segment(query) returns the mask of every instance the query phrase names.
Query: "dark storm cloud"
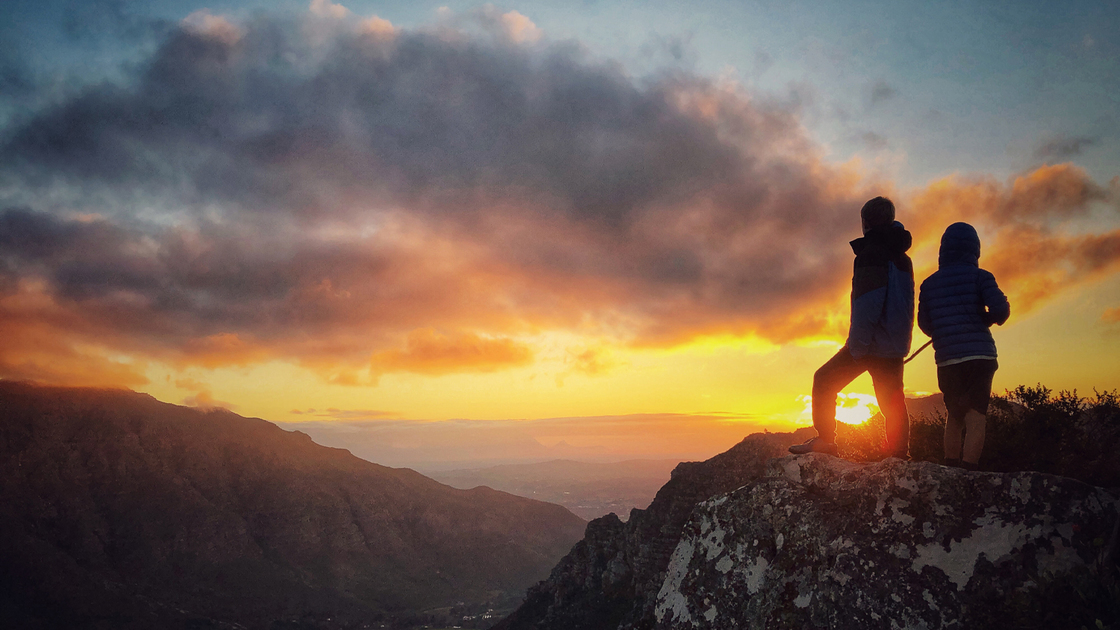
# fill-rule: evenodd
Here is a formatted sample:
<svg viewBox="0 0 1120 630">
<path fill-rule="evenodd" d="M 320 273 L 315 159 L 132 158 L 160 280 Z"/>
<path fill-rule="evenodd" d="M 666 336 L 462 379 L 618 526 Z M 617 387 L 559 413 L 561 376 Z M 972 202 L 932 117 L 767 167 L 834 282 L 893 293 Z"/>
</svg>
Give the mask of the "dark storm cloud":
<svg viewBox="0 0 1120 630">
<path fill-rule="evenodd" d="M 79 184 L 141 184 L 154 192 L 182 191 L 185 184 L 198 200 L 241 204 L 247 209 L 301 213 L 323 205 L 314 190 L 344 190 L 398 200 L 475 188 L 514 187 L 549 196 L 556 209 L 613 223 L 650 201 L 693 194 L 710 183 L 738 176 L 743 156 L 717 138 L 711 126 L 677 113 L 668 99 L 672 81 L 644 93 L 612 66 L 587 63 L 573 46 L 556 46 L 539 54 L 511 45 L 494 45 L 432 33 L 403 33 L 389 42 L 348 32 L 317 48 L 294 33 L 291 23 L 254 22 L 237 42 L 183 28 L 170 36 L 132 87 L 99 86 L 41 116 L 17 132 L 4 148 L 8 168 L 20 165 L 22 174 L 60 174 Z"/>
</svg>

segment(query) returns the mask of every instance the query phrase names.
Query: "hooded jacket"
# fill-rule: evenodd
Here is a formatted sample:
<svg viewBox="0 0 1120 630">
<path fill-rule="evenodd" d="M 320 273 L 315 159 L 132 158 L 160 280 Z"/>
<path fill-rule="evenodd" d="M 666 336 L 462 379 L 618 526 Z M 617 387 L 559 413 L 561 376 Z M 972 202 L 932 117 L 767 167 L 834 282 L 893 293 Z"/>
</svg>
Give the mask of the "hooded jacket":
<svg viewBox="0 0 1120 630">
<path fill-rule="evenodd" d="M 914 316 L 914 279 L 912 263 L 906 252 L 912 244 L 911 234 L 896 220 L 893 224 L 872 228 L 865 236 L 850 243 L 856 255 L 854 266 L 851 299 L 851 317 L 847 346 L 852 356 L 857 359 L 866 356 L 898 358 L 906 356 L 910 349 Z"/>
<path fill-rule="evenodd" d="M 979 267 L 980 241 L 975 229 L 967 223 L 954 223 L 948 227 L 942 237 L 939 255 L 939 269 L 921 284 L 919 299 L 918 322 L 920 329 L 933 339 L 936 363 L 940 366 L 974 358 L 997 358 L 996 347 L 989 328 L 993 324 L 1003 324 L 1010 316 L 1009 302 L 991 273 Z"/>
</svg>

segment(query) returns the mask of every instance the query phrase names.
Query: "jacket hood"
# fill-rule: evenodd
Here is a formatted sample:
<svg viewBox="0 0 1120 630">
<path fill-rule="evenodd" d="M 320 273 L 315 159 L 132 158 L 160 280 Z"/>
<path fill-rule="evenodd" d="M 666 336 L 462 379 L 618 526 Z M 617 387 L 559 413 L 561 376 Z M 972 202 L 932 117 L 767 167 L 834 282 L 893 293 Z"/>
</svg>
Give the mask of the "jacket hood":
<svg viewBox="0 0 1120 630">
<path fill-rule="evenodd" d="M 873 228 L 863 237 L 849 242 L 857 256 L 863 248 L 870 242 L 876 242 L 885 246 L 894 256 L 905 252 L 912 246 L 912 234 L 899 222 L 895 220 L 892 224 Z"/>
<path fill-rule="evenodd" d="M 945 231 L 941 240 L 939 255 L 939 266 L 958 264 L 969 264 L 977 266 L 981 251 L 980 240 L 976 231 L 970 224 L 960 222 L 950 225 Z"/>
</svg>

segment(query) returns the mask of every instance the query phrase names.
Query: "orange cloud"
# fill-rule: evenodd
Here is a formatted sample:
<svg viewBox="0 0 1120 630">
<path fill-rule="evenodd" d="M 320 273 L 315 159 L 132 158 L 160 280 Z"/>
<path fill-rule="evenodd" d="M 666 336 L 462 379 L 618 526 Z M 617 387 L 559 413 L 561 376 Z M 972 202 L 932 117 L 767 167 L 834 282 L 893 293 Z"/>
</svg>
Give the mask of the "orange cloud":
<svg viewBox="0 0 1120 630">
<path fill-rule="evenodd" d="M 1078 221 L 1087 218 L 1098 204 L 1107 208 L 1116 201 L 1110 191 L 1094 182 L 1083 169 L 1071 164 L 1044 165 L 1003 185 L 990 178 L 949 177 L 938 181 L 912 196 L 907 205 L 921 241 L 916 248 L 928 262 L 934 260 L 942 229 L 953 222 L 966 221 L 977 227 L 982 239 L 981 266 L 991 271 L 1011 300 L 1013 313 L 1020 315 L 1077 286 L 1095 281 L 1120 269 L 1120 230 L 1086 233 L 1078 228 Z M 928 274 L 933 269 L 928 266 L 923 271 Z"/>
<path fill-rule="evenodd" d="M 21 380 L 31 380 L 43 383 L 101 387 L 135 387 L 148 383 L 145 361 L 134 357 L 125 357 L 113 346 L 119 346 L 111 333 L 99 335 L 77 314 L 54 308 L 49 299 L 35 287 L 22 286 L 9 295 L 0 295 L 0 377 Z"/>
<path fill-rule="evenodd" d="M 429 328 L 415 330 L 407 335 L 405 348 L 382 351 L 374 354 L 370 363 L 372 372 L 381 373 L 401 371 L 433 375 L 461 372 L 488 372 L 528 364 L 533 359 L 533 352 L 529 347 L 507 338 L 490 338 L 467 332 L 460 332 L 445 336 Z"/>
<path fill-rule="evenodd" d="M 231 365 L 244 365 L 258 362 L 268 359 L 269 351 L 264 347 L 245 341 L 237 333 L 218 333 L 197 339 L 188 339 L 182 346 L 183 356 L 180 362 L 190 365 L 198 365 L 203 367 L 212 368 Z"/>
</svg>

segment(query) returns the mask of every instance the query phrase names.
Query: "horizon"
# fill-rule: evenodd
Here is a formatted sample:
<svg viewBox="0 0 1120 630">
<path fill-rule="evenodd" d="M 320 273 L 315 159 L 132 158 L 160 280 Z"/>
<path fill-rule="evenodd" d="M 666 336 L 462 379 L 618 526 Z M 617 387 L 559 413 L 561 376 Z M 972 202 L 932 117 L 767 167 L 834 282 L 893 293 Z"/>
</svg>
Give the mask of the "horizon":
<svg viewBox="0 0 1120 630">
<path fill-rule="evenodd" d="M 1000 357 L 992 392 L 1040 382 L 1056 390 L 1120 389 L 1120 125 L 1114 95 L 1120 93 L 1120 9 L 1116 5 L 931 7 L 918 3 L 696 5 L 552 4 L 309 2 L 66 3 L 14 1 L 0 8 L 0 341 L 0 378 L 57 384 L 126 387 L 178 405 L 221 408 L 369 448 L 373 434 L 397 450 L 466 451 L 482 462 L 500 451 L 586 453 L 635 459 L 722 452 L 736 433 L 806 427 L 813 372 L 844 343 L 854 239 L 860 236 L 859 208 L 868 197 L 888 195 L 911 234 L 916 285 L 936 269 L 940 233 L 955 220 L 973 223 L 982 238 L 981 267 L 992 271 L 1011 301 L 1011 320 L 993 330 Z M 843 391 L 841 421 L 869 418 L 876 399 L 866 374 Z M 938 392 L 932 349 L 906 366 L 907 396 Z M 486 436 L 469 443 L 442 429 L 456 423 Z M 915 327 L 912 351 L 928 339 Z"/>
</svg>

